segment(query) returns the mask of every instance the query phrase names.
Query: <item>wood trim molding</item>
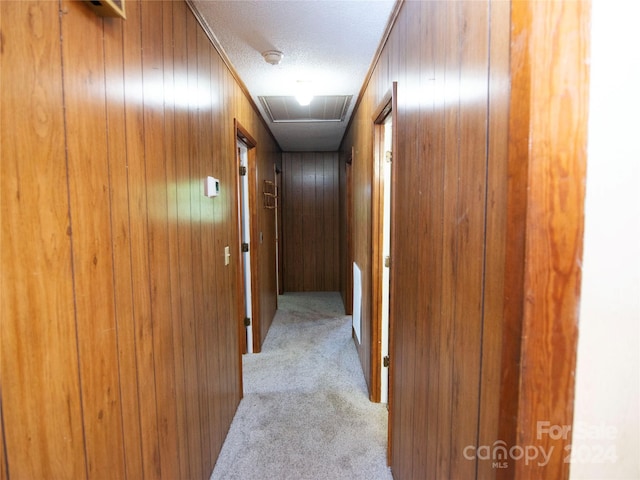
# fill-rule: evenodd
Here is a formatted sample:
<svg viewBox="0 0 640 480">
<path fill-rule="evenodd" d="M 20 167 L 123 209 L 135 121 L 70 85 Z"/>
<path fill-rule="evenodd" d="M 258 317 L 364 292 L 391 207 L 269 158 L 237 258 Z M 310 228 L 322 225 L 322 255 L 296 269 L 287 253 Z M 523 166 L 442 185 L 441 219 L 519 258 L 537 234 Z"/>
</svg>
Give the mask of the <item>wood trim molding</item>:
<svg viewBox="0 0 640 480">
<path fill-rule="evenodd" d="M 234 119 L 234 124 L 235 138 L 239 138 L 246 144 L 248 148 L 254 148 L 257 146 L 257 142 L 251 135 L 240 123 L 237 119 Z"/>
<path fill-rule="evenodd" d="M 588 73 L 590 2 L 549 2 L 523 1 L 512 3 L 511 75 L 512 79 L 509 137 L 509 201 L 505 293 L 505 319 L 501 405 L 502 421 L 500 431 L 511 437 L 501 439 L 514 445 L 532 445 L 553 452 L 545 465 L 518 462 L 507 472 L 498 472 L 498 478 L 568 478 L 570 464 L 564 461 L 570 450 L 573 412 L 584 216 L 589 77 Z M 542 426 L 564 428 L 567 434 L 554 438 Z"/>
</svg>

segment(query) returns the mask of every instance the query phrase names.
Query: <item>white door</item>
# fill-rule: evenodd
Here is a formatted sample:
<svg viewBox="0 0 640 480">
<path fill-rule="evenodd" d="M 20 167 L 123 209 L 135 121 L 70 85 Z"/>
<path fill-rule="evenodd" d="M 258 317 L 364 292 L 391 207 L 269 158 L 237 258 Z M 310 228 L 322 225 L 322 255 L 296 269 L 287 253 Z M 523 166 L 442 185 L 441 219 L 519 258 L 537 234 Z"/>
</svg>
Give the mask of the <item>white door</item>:
<svg viewBox="0 0 640 480">
<path fill-rule="evenodd" d="M 249 199 L 249 190 L 248 173 L 240 177 L 240 197 L 241 205 L 240 207 L 242 243 L 250 247 L 250 222 Z M 252 319 L 251 269 L 250 248 L 244 249 L 242 255 L 244 290 L 245 318 Z M 240 166 L 245 168 L 245 172 L 248 172 L 248 150 L 245 144 L 240 141 L 237 144 Z M 246 326 L 246 344 L 248 353 L 253 353 L 253 344 L 252 325 Z"/>
<path fill-rule="evenodd" d="M 382 326 L 381 344 L 382 365 L 381 372 L 381 403 L 388 403 L 389 368 L 384 365 L 384 358 L 389 356 L 389 264 L 387 260 L 390 256 L 390 235 L 391 213 L 391 168 L 392 136 L 392 116 L 390 113 L 384 121 L 384 150 L 385 154 L 384 165 L 383 185 L 382 254 L 382 259 L 383 263 L 381 280 L 382 284 L 381 289 L 382 294 L 381 311 L 381 328 Z"/>
</svg>

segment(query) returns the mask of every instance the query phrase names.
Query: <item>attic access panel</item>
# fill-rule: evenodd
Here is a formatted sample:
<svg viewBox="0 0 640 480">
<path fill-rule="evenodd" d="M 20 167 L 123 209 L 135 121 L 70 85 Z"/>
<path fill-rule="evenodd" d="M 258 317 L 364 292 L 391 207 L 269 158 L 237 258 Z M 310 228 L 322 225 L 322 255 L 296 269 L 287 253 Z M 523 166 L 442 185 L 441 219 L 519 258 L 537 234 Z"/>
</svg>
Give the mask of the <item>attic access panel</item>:
<svg viewBox="0 0 640 480">
<path fill-rule="evenodd" d="M 260 96 L 259 99 L 272 122 L 277 123 L 327 122 L 340 122 L 344 120 L 353 95 L 328 95 L 326 96 L 315 96 L 309 105 L 301 106 L 293 96 Z"/>
</svg>

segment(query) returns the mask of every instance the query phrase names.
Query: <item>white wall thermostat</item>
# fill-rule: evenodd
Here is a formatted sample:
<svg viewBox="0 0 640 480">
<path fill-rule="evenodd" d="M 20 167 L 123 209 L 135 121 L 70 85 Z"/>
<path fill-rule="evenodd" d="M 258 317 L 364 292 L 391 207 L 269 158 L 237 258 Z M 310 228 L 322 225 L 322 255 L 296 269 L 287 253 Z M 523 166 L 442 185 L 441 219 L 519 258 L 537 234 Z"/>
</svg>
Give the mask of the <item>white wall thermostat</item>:
<svg viewBox="0 0 640 480">
<path fill-rule="evenodd" d="M 213 177 L 209 176 L 205 178 L 205 196 L 211 198 L 209 197 L 214 197 L 219 195 L 220 191 L 220 184 L 219 180 Z"/>
</svg>

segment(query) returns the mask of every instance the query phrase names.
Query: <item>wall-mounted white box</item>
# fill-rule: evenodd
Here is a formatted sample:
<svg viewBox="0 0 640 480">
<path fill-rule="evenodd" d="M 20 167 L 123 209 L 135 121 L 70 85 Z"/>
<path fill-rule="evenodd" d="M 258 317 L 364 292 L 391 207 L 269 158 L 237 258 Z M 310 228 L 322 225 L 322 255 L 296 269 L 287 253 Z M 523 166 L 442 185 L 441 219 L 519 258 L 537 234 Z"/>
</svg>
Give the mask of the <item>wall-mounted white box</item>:
<svg viewBox="0 0 640 480">
<path fill-rule="evenodd" d="M 219 180 L 211 176 L 207 176 L 205 180 L 205 196 L 211 198 L 209 197 L 214 197 L 219 195 L 220 191 L 220 184 Z"/>
</svg>

